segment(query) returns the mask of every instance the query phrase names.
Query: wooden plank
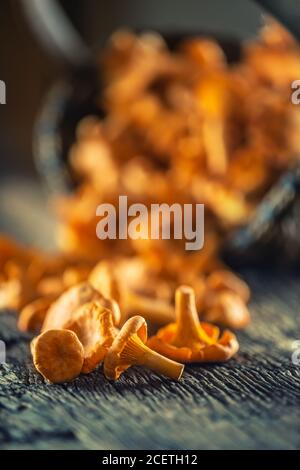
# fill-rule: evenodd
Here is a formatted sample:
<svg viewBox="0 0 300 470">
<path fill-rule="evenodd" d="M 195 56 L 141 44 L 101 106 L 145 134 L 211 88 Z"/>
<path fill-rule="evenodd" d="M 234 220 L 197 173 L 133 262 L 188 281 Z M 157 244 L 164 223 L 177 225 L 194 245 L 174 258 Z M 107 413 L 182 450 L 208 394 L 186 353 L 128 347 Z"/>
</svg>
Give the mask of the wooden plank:
<svg viewBox="0 0 300 470">
<path fill-rule="evenodd" d="M 237 357 L 224 365 L 194 365 L 187 368 L 183 380 L 178 383 L 167 380 L 140 368 L 132 368 L 115 383 L 107 382 L 100 369 L 89 375 L 80 377 L 72 383 L 63 385 L 47 385 L 33 369 L 28 352 L 28 336 L 17 331 L 13 313 L 0 314 L 0 338 L 7 343 L 7 363 L 0 367 L 0 440 L 2 448 L 43 449 L 181 449 L 300 448 L 300 366 L 293 365 L 291 359 L 291 345 L 294 340 L 300 340 L 299 303 L 300 299 L 299 276 L 260 273 L 247 273 L 246 277 L 252 285 L 254 296 L 251 306 L 254 321 L 247 331 L 239 334 L 241 349 Z"/>
</svg>

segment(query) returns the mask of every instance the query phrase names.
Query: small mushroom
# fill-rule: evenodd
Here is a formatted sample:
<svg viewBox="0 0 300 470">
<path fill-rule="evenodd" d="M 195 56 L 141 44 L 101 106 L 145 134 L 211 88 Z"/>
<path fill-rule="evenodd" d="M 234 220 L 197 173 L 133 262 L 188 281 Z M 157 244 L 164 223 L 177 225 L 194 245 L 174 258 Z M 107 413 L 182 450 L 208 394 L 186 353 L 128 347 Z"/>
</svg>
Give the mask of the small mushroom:
<svg viewBox="0 0 300 470">
<path fill-rule="evenodd" d="M 55 299 L 53 296 L 49 296 L 36 299 L 27 305 L 21 310 L 20 315 L 18 321 L 18 327 L 21 331 L 40 332 L 47 313 L 51 305 Z"/>
<path fill-rule="evenodd" d="M 230 271 L 226 269 L 219 269 L 212 272 L 208 277 L 206 281 L 206 287 L 208 291 L 208 295 L 218 292 L 222 290 L 227 289 L 239 295 L 244 302 L 248 302 L 250 298 L 250 290 L 246 282 L 236 275 Z"/>
<path fill-rule="evenodd" d="M 138 312 L 142 315 L 149 321 L 155 324 L 164 325 L 174 320 L 174 312 L 172 307 L 167 301 L 151 297 L 144 296 L 134 292 L 128 291 L 126 297 L 125 306 L 125 310 L 128 317 L 133 312 Z"/>
<path fill-rule="evenodd" d="M 83 346 L 74 332 L 64 329 L 53 329 L 44 332 L 34 339 L 31 343 L 31 350 L 35 367 L 40 374 L 51 383 L 61 383 L 70 381 L 77 377 L 80 373 L 83 365 L 84 357 L 84 351 Z"/>
<path fill-rule="evenodd" d="M 250 322 L 250 313 L 243 299 L 235 292 L 228 290 L 225 290 L 215 293 L 215 295 L 210 301 L 210 305 L 204 313 L 204 317 L 206 321 L 212 322 L 235 329 L 244 329 Z"/>
<path fill-rule="evenodd" d="M 226 269 L 219 269 L 211 273 L 206 280 L 206 289 L 204 297 L 204 307 L 203 318 L 207 321 L 219 324 L 234 329 L 244 329 L 250 322 L 250 313 L 246 305 L 250 297 L 250 290 L 246 282 L 233 273 Z"/>
<path fill-rule="evenodd" d="M 92 286 L 98 291 L 102 293 L 106 298 L 110 298 L 114 300 L 119 303 L 122 295 L 119 280 L 115 274 L 113 266 L 113 262 L 106 260 L 102 260 L 97 264 L 91 272 L 89 276 L 89 281 Z"/>
<path fill-rule="evenodd" d="M 42 331 L 46 331 L 48 329 L 64 328 L 65 326 L 70 320 L 77 309 L 84 304 L 94 300 L 101 300 L 102 295 L 87 282 L 84 282 L 72 287 L 63 293 L 52 305 L 49 309 L 42 327 Z"/>
<path fill-rule="evenodd" d="M 108 299 L 112 299 L 120 305 L 122 314 L 121 323 L 123 323 L 135 312 L 139 312 L 148 320 L 154 323 L 165 324 L 174 320 L 174 313 L 170 304 L 166 301 L 145 296 L 135 291 L 133 287 L 127 285 L 127 278 L 123 279 L 119 272 L 117 275 L 118 268 L 118 264 L 114 265 L 114 262 L 105 260 L 98 263 L 90 274 L 89 281 L 93 287 L 103 294 Z M 111 308 L 109 305 L 107 308 Z"/>
<path fill-rule="evenodd" d="M 152 350 L 145 344 L 147 340 L 147 325 L 145 319 L 140 316 L 134 316 L 125 323 L 113 342 L 104 359 L 104 373 L 107 378 L 113 380 L 117 380 L 126 369 L 133 365 L 141 365 L 149 368 L 156 372 L 164 375 L 173 379 L 180 379 L 184 366 L 165 357 Z"/>
<path fill-rule="evenodd" d="M 176 292 L 175 299 L 176 323 L 172 323 L 159 330 L 156 335 L 150 338 L 147 343 L 149 347 L 170 358 L 184 362 L 222 362 L 231 358 L 239 350 L 239 344 L 234 334 L 227 330 L 220 336 L 219 328 L 211 324 L 199 321 L 195 300 L 195 294 L 192 288 L 187 286 L 180 286 Z"/>
<path fill-rule="evenodd" d="M 84 349 L 84 360 L 82 368 L 82 373 L 88 373 L 95 369 L 103 360 L 106 353 L 113 341 L 116 334 L 113 319 L 112 312 L 104 307 L 98 302 L 90 302 L 80 307 L 66 326 L 66 329 L 73 331 L 75 333 L 82 344 Z"/>
<path fill-rule="evenodd" d="M 0 308 L 6 308 L 16 310 L 23 308 L 28 303 L 34 299 L 35 295 L 35 287 L 28 275 L 26 262 L 23 260 L 13 260 L 13 259 L 6 262 L 2 271 L 2 279 L 0 282 Z"/>
</svg>

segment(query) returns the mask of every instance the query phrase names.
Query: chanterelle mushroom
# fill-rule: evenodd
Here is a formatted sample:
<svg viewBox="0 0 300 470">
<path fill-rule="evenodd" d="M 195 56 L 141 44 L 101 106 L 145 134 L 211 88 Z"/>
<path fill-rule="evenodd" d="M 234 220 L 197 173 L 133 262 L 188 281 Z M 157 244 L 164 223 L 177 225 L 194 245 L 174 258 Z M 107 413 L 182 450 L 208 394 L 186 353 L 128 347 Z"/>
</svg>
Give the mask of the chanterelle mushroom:
<svg viewBox="0 0 300 470">
<path fill-rule="evenodd" d="M 184 366 L 165 357 L 152 350 L 145 345 L 147 338 L 147 325 L 145 319 L 140 316 L 134 316 L 125 323 L 107 353 L 104 360 L 104 373 L 107 378 L 113 380 L 117 380 L 122 373 L 128 368 L 133 365 L 142 365 L 168 377 L 175 379 L 180 379 Z"/>
<path fill-rule="evenodd" d="M 44 296 L 46 297 L 37 298 L 32 302 L 28 304 L 21 310 L 20 315 L 18 321 L 18 326 L 21 331 L 41 332 L 40 331 L 48 311 L 54 300 L 53 296 Z"/>
<path fill-rule="evenodd" d="M 170 358 L 184 362 L 221 362 L 229 359 L 239 350 L 239 345 L 235 335 L 226 329 L 220 337 L 219 328 L 213 325 L 199 321 L 196 307 L 194 290 L 190 287 L 186 286 L 180 286 L 176 292 L 175 299 L 176 321 L 159 330 L 156 335 L 150 338 L 147 343 L 149 347 Z"/>
<path fill-rule="evenodd" d="M 205 321 L 216 323 L 220 325 L 227 326 L 236 329 L 241 329 L 246 327 L 250 321 L 250 313 L 243 299 L 237 294 L 229 290 L 225 290 L 216 293 L 211 299 L 210 305 L 206 310 L 204 315 Z"/>
<path fill-rule="evenodd" d="M 70 288 L 61 295 L 51 306 L 48 311 L 43 324 L 42 331 L 45 331 L 49 329 L 65 328 L 68 323 L 71 319 L 78 308 L 87 303 L 94 301 L 98 301 L 106 308 L 108 308 L 112 311 L 114 323 L 118 324 L 120 317 L 120 312 L 118 306 L 116 303 L 105 297 L 88 282 L 83 282 Z"/>
<path fill-rule="evenodd" d="M 125 322 L 133 313 L 138 312 L 151 322 L 161 324 L 165 324 L 174 320 L 174 313 L 171 305 L 167 302 L 163 300 L 144 296 L 134 290 L 132 278 L 130 281 L 127 277 L 122 278 L 122 272 L 126 277 L 126 272 L 124 268 L 117 274 L 118 268 L 121 263 L 102 260 L 95 267 L 91 272 L 89 277 L 89 281 L 93 287 L 102 293 L 106 298 L 113 299 L 119 304 L 122 312 L 121 324 Z M 136 282 L 138 282 L 138 276 L 140 271 L 138 271 L 136 277 Z"/>
<path fill-rule="evenodd" d="M 31 350 L 35 367 L 42 376 L 52 383 L 60 383 L 70 381 L 79 375 L 81 371 L 84 359 L 84 355 L 83 346 L 74 332 L 64 329 L 51 329 L 41 334 L 31 342 Z"/>
<path fill-rule="evenodd" d="M 227 290 L 231 291 L 237 294 L 245 303 L 249 301 L 250 295 L 250 290 L 246 282 L 233 273 L 227 269 L 219 269 L 212 272 L 208 277 L 206 282 L 206 286 L 209 294 L 222 291 Z"/>
<path fill-rule="evenodd" d="M 104 307 L 98 302 L 91 302 L 86 304 L 85 304 L 77 310 L 70 321 L 66 324 L 66 328 L 74 332 L 82 344 L 84 349 L 84 360 L 82 370 L 82 372 L 87 373 L 91 372 L 93 370 L 102 362 L 107 351 L 111 345 L 116 334 L 113 319 L 112 312 Z"/>
</svg>

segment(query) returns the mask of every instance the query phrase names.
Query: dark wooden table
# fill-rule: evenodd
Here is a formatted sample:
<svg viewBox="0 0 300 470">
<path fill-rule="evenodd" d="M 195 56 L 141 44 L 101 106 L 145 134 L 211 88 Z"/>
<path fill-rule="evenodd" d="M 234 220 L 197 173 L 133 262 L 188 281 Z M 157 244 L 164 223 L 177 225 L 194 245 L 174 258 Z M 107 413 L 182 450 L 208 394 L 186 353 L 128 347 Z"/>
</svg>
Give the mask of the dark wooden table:
<svg viewBox="0 0 300 470">
<path fill-rule="evenodd" d="M 140 368 L 131 368 L 116 384 L 106 381 L 100 369 L 87 376 L 81 376 L 72 383 L 64 385 L 49 385 L 34 371 L 29 354 L 28 343 L 29 337 L 17 331 L 15 315 L 3 311 L 0 315 L 0 338 L 7 344 L 7 363 L 0 366 L 0 440 L 2 448 L 13 449 L 228 449 L 271 449 L 283 448 L 292 449 L 300 447 L 300 365 L 293 365 L 291 358 L 293 341 L 300 340 L 300 319 L 299 312 L 300 290 L 300 278 L 294 275 L 273 274 L 249 272 L 244 274 L 254 291 L 251 307 L 253 322 L 246 332 L 239 333 L 241 348 L 236 358 L 224 365 L 195 365 L 187 367 L 182 381 L 178 383 L 165 379 Z"/>
</svg>

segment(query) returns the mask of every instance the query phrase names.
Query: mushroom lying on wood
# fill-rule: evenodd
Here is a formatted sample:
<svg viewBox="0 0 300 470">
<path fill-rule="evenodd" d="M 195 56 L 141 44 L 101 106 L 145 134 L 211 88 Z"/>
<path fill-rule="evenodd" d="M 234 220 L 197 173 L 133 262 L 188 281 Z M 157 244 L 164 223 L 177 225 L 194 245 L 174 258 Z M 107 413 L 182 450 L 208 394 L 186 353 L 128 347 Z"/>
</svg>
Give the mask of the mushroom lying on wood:
<svg viewBox="0 0 300 470">
<path fill-rule="evenodd" d="M 103 360 L 105 355 L 112 343 L 116 335 L 116 331 L 114 325 L 112 312 L 104 307 L 98 302 L 92 302 L 85 304 L 76 311 L 72 318 L 66 325 L 66 329 L 73 331 L 75 333 L 82 344 L 84 349 L 84 360 L 82 370 L 83 373 L 88 373 L 95 369 Z"/>
<path fill-rule="evenodd" d="M 156 335 L 150 338 L 147 343 L 149 347 L 166 356 L 172 359 L 184 362 L 222 362 L 231 358 L 239 350 L 239 345 L 235 335 L 226 329 L 221 337 L 219 328 L 209 323 L 200 322 L 198 318 L 198 314 L 196 309 L 195 296 L 193 289 L 187 286 L 182 286 L 177 289 L 175 297 L 176 322 L 168 325 L 158 331 Z"/>
<path fill-rule="evenodd" d="M 80 373 L 82 369 L 84 358 L 84 353 L 83 346 L 74 332 L 63 329 L 54 329 L 46 331 L 31 341 L 31 350 L 34 364 L 39 373 L 51 383 L 60 383 L 70 381 L 77 377 Z"/>
<path fill-rule="evenodd" d="M 104 373 L 107 378 L 113 380 L 117 380 L 126 369 L 133 365 L 142 365 L 149 368 L 158 373 L 174 379 L 180 379 L 184 366 L 165 357 L 152 350 L 146 346 L 147 336 L 147 327 L 145 319 L 140 316 L 134 316 L 125 323 L 113 342 L 104 359 Z"/>
</svg>

